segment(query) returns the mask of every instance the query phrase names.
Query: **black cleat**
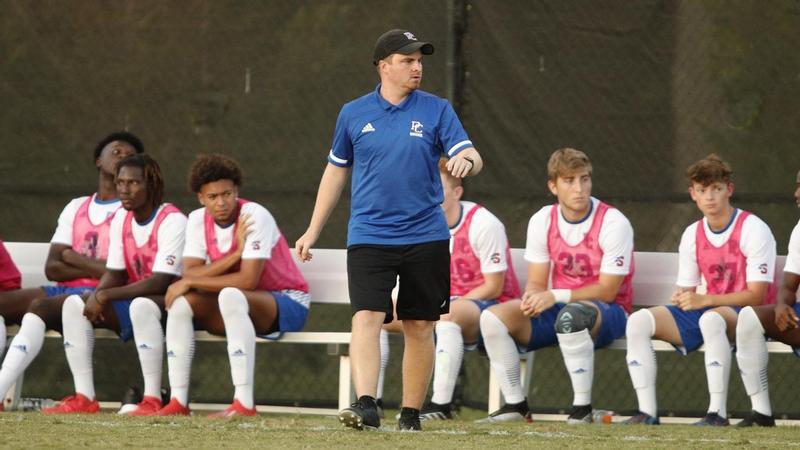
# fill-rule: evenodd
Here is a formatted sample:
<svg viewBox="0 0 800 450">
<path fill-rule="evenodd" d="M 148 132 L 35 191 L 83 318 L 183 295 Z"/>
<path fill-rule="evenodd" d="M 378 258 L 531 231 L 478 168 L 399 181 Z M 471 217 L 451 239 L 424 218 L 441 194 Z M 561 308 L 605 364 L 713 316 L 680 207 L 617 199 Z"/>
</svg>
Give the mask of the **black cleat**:
<svg viewBox="0 0 800 450">
<path fill-rule="evenodd" d="M 424 421 L 433 420 L 451 420 L 455 417 L 452 411 L 452 406 L 450 403 L 446 404 L 439 404 L 431 402 L 423 407 L 419 414 L 420 420 Z"/>
<path fill-rule="evenodd" d="M 378 429 L 380 426 L 380 421 L 374 399 L 365 396 L 361 398 L 349 407 L 339 411 L 339 420 L 344 426 L 360 430 L 369 429 Z"/>
<path fill-rule="evenodd" d="M 491 413 L 487 418 L 476 420 L 475 423 L 488 423 L 511 422 L 519 421 L 532 422 L 532 419 L 530 414 L 528 405 L 526 399 L 521 402 L 516 404 L 511 404 L 507 403 L 498 410 Z"/>
<path fill-rule="evenodd" d="M 416 409 L 403 407 L 401 411 L 400 416 L 398 423 L 398 430 L 404 432 L 408 431 L 412 432 L 421 431 L 420 415 L 420 411 Z"/>
<path fill-rule="evenodd" d="M 571 425 L 590 424 L 593 422 L 593 413 L 591 404 L 589 405 L 574 405 L 572 410 L 570 414 L 567 419 L 567 424 Z"/>
<path fill-rule="evenodd" d="M 377 398 L 375 402 L 376 404 L 378 416 L 380 419 L 384 419 L 385 415 L 383 407 L 383 403 L 381 398 Z"/>
<path fill-rule="evenodd" d="M 750 411 L 752 412 L 735 426 L 738 428 L 752 427 L 755 425 L 763 427 L 772 427 L 776 426 L 774 416 L 768 416 L 760 413 L 756 411 Z"/>
<path fill-rule="evenodd" d="M 658 417 L 654 417 L 641 411 L 622 422 L 622 424 L 627 425 L 659 425 L 660 421 Z"/>
<path fill-rule="evenodd" d="M 716 412 L 709 412 L 699 421 L 693 424 L 696 426 L 713 426 L 718 427 L 723 426 L 727 426 L 730 424 L 728 419 L 721 416 Z"/>
</svg>

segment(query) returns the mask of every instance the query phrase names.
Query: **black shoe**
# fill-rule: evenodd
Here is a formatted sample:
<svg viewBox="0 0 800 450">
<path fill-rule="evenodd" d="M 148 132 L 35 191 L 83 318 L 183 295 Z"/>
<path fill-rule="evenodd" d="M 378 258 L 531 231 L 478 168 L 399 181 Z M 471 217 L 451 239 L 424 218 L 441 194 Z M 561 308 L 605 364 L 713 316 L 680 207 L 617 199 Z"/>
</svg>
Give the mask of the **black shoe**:
<svg viewBox="0 0 800 450">
<path fill-rule="evenodd" d="M 125 393 L 122 399 L 121 403 L 122 405 L 131 404 L 137 404 L 142 401 L 143 395 L 140 389 L 136 386 L 130 386 Z"/>
<path fill-rule="evenodd" d="M 161 397 L 162 405 L 167 405 L 171 400 L 171 389 L 169 388 L 161 388 L 160 393 Z"/>
<path fill-rule="evenodd" d="M 375 402 L 376 404 L 378 416 L 380 419 L 384 419 L 385 417 L 382 400 L 381 398 L 377 398 Z"/>
<path fill-rule="evenodd" d="M 660 421 L 658 417 L 654 417 L 640 411 L 636 414 L 627 419 L 621 423 L 625 425 L 659 425 Z"/>
<path fill-rule="evenodd" d="M 579 406 L 575 405 L 567 419 L 567 424 L 571 425 L 590 424 L 593 422 L 593 413 L 591 404 L 587 405 L 583 405 Z"/>
<path fill-rule="evenodd" d="M 454 416 L 451 404 L 438 404 L 432 402 L 424 406 L 419 415 L 421 421 L 434 420 L 452 420 Z"/>
<path fill-rule="evenodd" d="M 498 410 L 491 413 L 487 418 L 476 420 L 475 423 L 487 423 L 510 422 L 519 421 L 532 422 L 532 420 L 526 399 L 521 402 L 516 404 L 505 404 Z"/>
<path fill-rule="evenodd" d="M 737 424 L 736 427 L 751 427 L 755 425 L 763 427 L 772 427 L 776 426 L 774 417 L 770 416 L 764 415 L 756 411 L 751 411 L 751 413 Z"/>
<path fill-rule="evenodd" d="M 340 421 L 344 426 L 360 430 L 369 429 L 376 429 L 380 427 L 380 421 L 374 399 L 363 397 L 351 405 L 351 406 L 340 411 L 338 416 Z"/>
<path fill-rule="evenodd" d="M 137 408 L 139 403 L 143 400 L 143 395 L 141 391 L 138 387 L 134 386 L 130 386 L 126 391 L 122 399 L 121 403 L 121 407 L 117 414 L 128 414 Z"/>
<path fill-rule="evenodd" d="M 721 416 L 716 412 L 709 412 L 699 421 L 693 424 L 696 426 L 729 426 L 729 420 Z"/>
<path fill-rule="evenodd" d="M 416 409 L 403 407 L 401 411 L 400 417 L 398 423 L 398 429 L 401 431 L 421 431 L 420 415 L 420 411 Z"/>
</svg>

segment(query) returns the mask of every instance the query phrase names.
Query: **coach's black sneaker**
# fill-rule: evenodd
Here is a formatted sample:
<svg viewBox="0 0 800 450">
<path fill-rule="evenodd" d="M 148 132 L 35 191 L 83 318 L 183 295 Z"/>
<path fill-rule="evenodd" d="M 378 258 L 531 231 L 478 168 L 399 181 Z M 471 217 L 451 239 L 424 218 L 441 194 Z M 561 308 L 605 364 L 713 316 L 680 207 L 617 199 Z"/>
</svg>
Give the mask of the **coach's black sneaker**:
<svg viewBox="0 0 800 450">
<path fill-rule="evenodd" d="M 416 409 L 412 408 L 403 407 L 401 410 L 400 417 L 398 423 L 398 427 L 399 431 L 421 431 L 420 415 L 420 411 Z"/>
<path fill-rule="evenodd" d="M 709 412 L 699 421 L 693 424 L 696 426 L 727 426 L 730 424 L 728 419 L 720 416 L 717 412 Z"/>
<path fill-rule="evenodd" d="M 454 416 L 452 409 L 452 405 L 450 403 L 444 404 L 439 404 L 431 402 L 424 406 L 420 413 L 420 420 L 424 421 L 429 420 L 452 420 Z"/>
<path fill-rule="evenodd" d="M 487 423 L 510 422 L 518 421 L 533 422 L 530 414 L 528 405 L 526 399 L 521 402 L 514 404 L 507 403 L 497 410 L 491 413 L 487 418 L 476 420 L 475 423 Z"/>
<path fill-rule="evenodd" d="M 593 413 L 591 404 L 587 405 L 574 405 L 572 410 L 570 414 L 567 419 L 567 424 L 571 425 L 590 424 L 593 422 Z"/>
<path fill-rule="evenodd" d="M 623 425 L 659 425 L 660 421 L 658 417 L 654 417 L 641 411 L 622 422 Z"/>
<path fill-rule="evenodd" d="M 383 399 L 379 398 L 375 400 L 378 417 L 383 420 L 385 417 L 382 400 Z"/>
<path fill-rule="evenodd" d="M 351 406 L 340 411 L 338 416 L 340 421 L 344 426 L 360 430 L 369 429 L 373 430 L 380 427 L 380 420 L 378 416 L 377 407 L 374 398 L 367 396 L 363 396 Z"/>
<path fill-rule="evenodd" d="M 760 413 L 756 411 L 751 411 L 751 413 L 737 424 L 736 427 L 751 427 L 755 425 L 763 427 L 773 427 L 776 425 L 775 420 L 773 416 L 768 416 Z"/>
</svg>

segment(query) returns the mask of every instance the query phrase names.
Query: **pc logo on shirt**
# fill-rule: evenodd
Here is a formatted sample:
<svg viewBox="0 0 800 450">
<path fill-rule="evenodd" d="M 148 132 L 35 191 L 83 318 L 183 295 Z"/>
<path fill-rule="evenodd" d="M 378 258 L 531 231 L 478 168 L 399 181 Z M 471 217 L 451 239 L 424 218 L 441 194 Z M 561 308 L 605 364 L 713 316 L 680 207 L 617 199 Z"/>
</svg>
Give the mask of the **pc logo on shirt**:
<svg viewBox="0 0 800 450">
<path fill-rule="evenodd" d="M 419 137 L 423 137 L 423 125 L 421 122 L 417 121 L 412 121 L 411 124 L 411 129 L 409 134 L 410 136 Z"/>
</svg>

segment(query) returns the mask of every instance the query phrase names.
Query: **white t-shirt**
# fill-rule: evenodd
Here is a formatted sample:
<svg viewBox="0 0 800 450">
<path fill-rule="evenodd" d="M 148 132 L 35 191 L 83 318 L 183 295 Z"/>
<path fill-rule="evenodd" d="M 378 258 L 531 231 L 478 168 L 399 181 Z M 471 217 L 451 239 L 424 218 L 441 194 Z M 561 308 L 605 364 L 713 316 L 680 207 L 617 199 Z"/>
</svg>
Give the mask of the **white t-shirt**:
<svg viewBox="0 0 800 450">
<path fill-rule="evenodd" d="M 606 212 L 599 234 L 599 243 L 603 253 L 600 272 L 610 275 L 627 275 L 630 271 L 630 264 L 634 247 L 634 234 L 632 226 L 626 217 L 617 208 L 609 208 Z M 524 257 L 528 262 L 536 264 L 549 263 L 552 259 L 549 252 L 548 235 L 551 219 L 551 211 L 554 205 L 549 205 L 542 208 L 531 217 L 528 225 L 526 247 Z M 600 201 L 592 196 L 592 210 L 589 216 L 579 223 L 571 223 L 565 220 L 562 213 L 558 213 L 558 229 L 562 238 L 568 245 L 576 245 L 582 241 L 590 230 Z M 618 265 L 621 260 L 623 265 Z"/>
<path fill-rule="evenodd" d="M 751 213 L 743 222 L 739 247 L 746 260 L 746 282 L 774 282 L 774 277 L 776 254 L 776 242 L 767 224 Z M 696 287 L 701 285 L 701 274 L 696 257 L 696 236 L 697 222 L 693 222 L 683 233 L 679 247 L 679 267 L 677 281 L 677 286 L 684 287 Z M 718 247 L 727 242 L 736 225 L 732 223 L 727 229 L 720 233 L 711 232 L 705 217 L 701 220 L 705 230 L 706 237 L 713 246 Z M 767 268 L 766 273 L 762 273 L 764 264 Z M 737 219 L 739 214 L 742 210 L 738 210 Z"/>
<path fill-rule="evenodd" d="M 275 220 L 266 208 L 254 202 L 249 202 L 242 205 L 240 214 L 248 214 L 252 223 L 251 230 L 246 239 L 242 259 L 270 259 L 273 248 L 280 239 L 280 233 Z M 195 258 L 209 261 L 206 243 L 204 218 L 206 208 L 200 208 L 191 212 L 188 219 L 186 233 L 186 243 L 183 253 L 183 258 Z M 224 228 L 214 223 L 218 249 L 222 252 L 227 252 L 233 244 L 235 238 L 234 233 L 234 223 Z"/>
<path fill-rule="evenodd" d="M 152 272 L 164 273 L 172 275 L 181 275 L 181 256 L 184 246 L 187 217 L 181 213 L 173 213 L 166 217 L 159 228 L 157 237 L 158 249 L 153 266 Z M 109 250 L 106 267 L 111 270 L 125 270 L 126 266 L 124 256 L 122 231 L 127 210 L 121 208 L 112 219 L 109 240 Z M 137 246 L 144 245 L 152 232 L 158 213 L 156 213 L 150 221 L 141 226 L 134 218 L 131 225 L 132 233 Z M 159 213 L 166 205 L 162 204 L 158 209 Z"/>
<path fill-rule="evenodd" d="M 480 262 L 482 273 L 494 273 L 507 270 L 508 266 L 506 250 L 508 245 L 508 241 L 504 226 L 497 217 L 483 207 L 474 213 L 468 234 L 470 245 Z M 477 204 L 467 201 L 461 201 L 462 213 L 458 223 L 450 231 L 450 252 L 454 251 L 452 238 L 461 228 L 468 213 Z"/>
<path fill-rule="evenodd" d="M 62 211 L 58 219 L 57 227 L 52 237 L 50 242 L 72 246 L 73 232 L 73 226 L 76 215 L 80 207 L 90 196 L 84 196 L 71 200 Z M 96 194 L 92 194 L 92 200 L 88 207 L 89 219 L 93 225 L 99 225 L 120 208 L 120 201 L 116 199 L 112 201 L 101 201 L 96 198 Z"/>
<path fill-rule="evenodd" d="M 789 272 L 800 275 L 800 221 L 798 221 L 791 234 L 788 248 L 788 252 L 784 268 L 784 272 Z"/>
</svg>

